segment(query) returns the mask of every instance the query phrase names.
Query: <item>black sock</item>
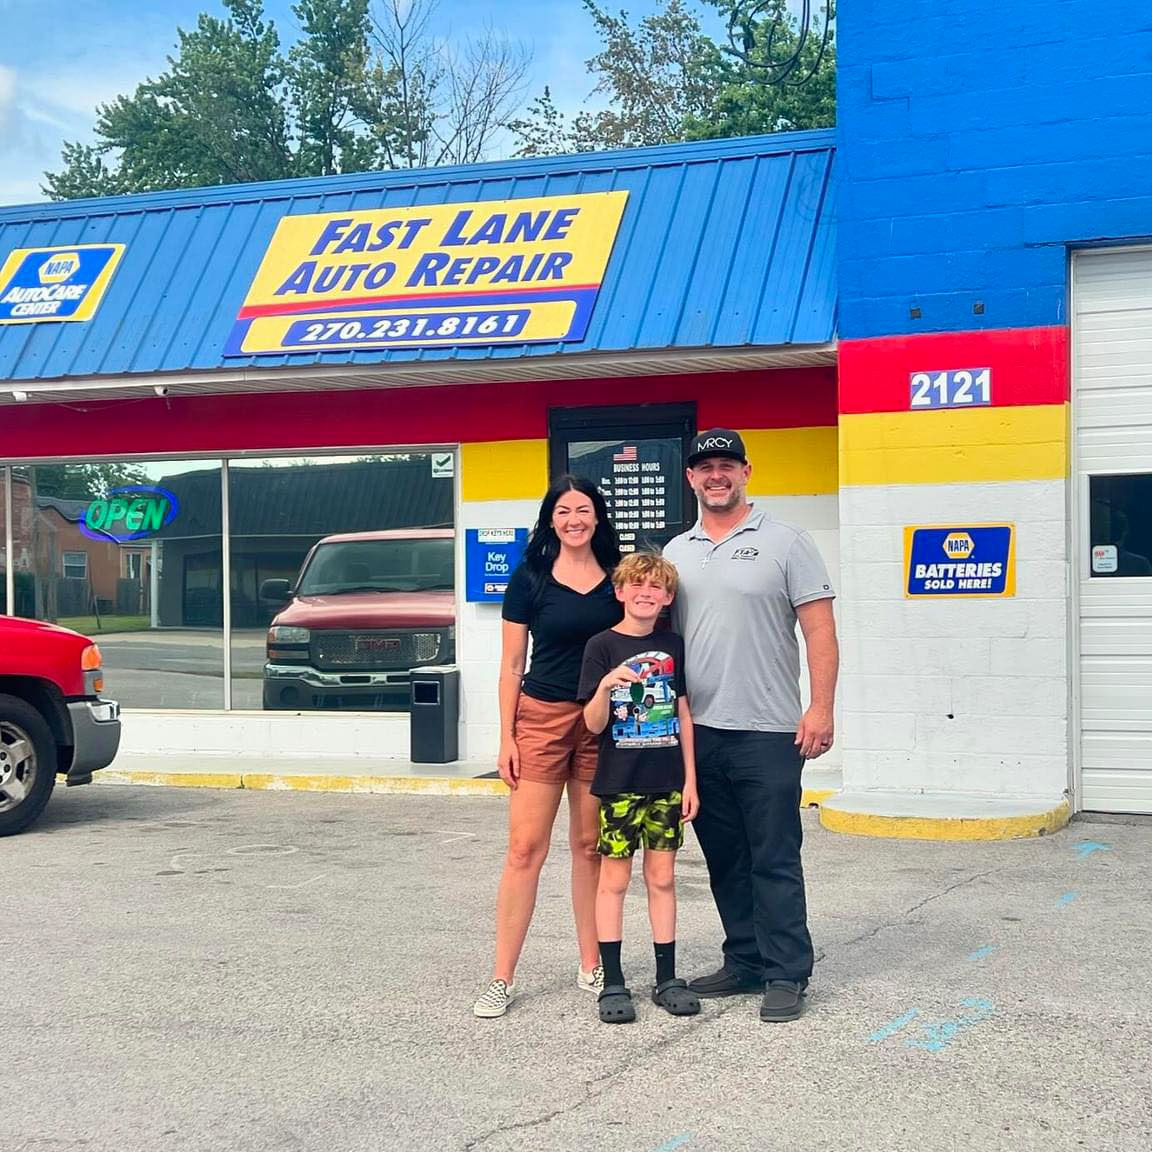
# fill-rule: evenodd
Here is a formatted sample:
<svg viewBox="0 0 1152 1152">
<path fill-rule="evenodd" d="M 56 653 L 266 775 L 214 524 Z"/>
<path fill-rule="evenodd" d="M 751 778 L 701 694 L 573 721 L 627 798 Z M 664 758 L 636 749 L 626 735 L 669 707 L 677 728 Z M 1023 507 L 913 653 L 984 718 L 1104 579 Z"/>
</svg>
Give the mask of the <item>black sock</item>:
<svg viewBox="0 0 1152 1152">
<path fill-rule="evenodd" d="M 653 942 L 656 962 L 656 983 L 660 984 L 675 977 L 675 956 L 676 944 L 675 940 L 665 943 Z"/>
<path fill-rule="evenodd" d="M 604 971 L 604 982 L 606 986 L 624 984 L 621 963 L 621 940 L 615 941 L 600 941 L 599 945 L 601 961 Z"/>
</svg>

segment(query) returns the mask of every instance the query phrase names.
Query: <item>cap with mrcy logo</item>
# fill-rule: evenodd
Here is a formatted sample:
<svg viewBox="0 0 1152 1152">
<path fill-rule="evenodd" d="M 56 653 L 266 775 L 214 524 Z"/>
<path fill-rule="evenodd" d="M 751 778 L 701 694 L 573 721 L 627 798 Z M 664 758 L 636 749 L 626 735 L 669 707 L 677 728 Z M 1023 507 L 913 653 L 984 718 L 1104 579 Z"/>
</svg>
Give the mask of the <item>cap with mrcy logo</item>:
<svg viewBox="0 0 1152 1152">
<path fill-rule="evenodd" d="M 700 461 L 709 457 L 725 457 L 747 464 L 745 446 L 738 433 L 730 429 L 715 428 L 698 433 L 692 440 L 686 462 L 688 467 L 695 467 Z"/>
</svg>

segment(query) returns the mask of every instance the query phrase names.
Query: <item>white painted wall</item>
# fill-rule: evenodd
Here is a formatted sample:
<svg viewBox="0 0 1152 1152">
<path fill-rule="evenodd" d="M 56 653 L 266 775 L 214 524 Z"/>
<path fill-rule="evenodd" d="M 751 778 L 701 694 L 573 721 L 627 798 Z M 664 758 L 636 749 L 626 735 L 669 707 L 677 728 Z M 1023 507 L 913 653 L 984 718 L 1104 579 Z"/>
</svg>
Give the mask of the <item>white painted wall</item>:
<svg viewBox="0 0 1152 1152">
<path fill-rule="evenodd" d="M 487 501 L 462 503 L 459 521 L 460 545 L 457 551 L 457 587 L 461 589 L 457 627 L 457 659 L 461 669 L 461 758 L 474 762 L 490 760 L 494 768 L 499 745 L 499 713 L 497 693 L 501 648 L 501 604 L 466 603 L 463 598 L 465 583 L 463 533 L 468 528 L 532 528 L 539 510 L 539 500 L 527 501 Z"/>
<path fill-rule="evenodd" d="M 840 606 L 842 647 L 843 775 L 845 792 L 883 790 L 921 794 L 964 794 L 1005 798 L 1043 798 L 1057 803 L 1068 786 L 1067 535 L 1064 481 L 845 488 L 840 492 L 842 597 Z M 903 591 L 903 526 L 959 523 L 1015 522 L 1017 531 L 1017 596 L 993 600 L 906 600 Z"/>
</svg>

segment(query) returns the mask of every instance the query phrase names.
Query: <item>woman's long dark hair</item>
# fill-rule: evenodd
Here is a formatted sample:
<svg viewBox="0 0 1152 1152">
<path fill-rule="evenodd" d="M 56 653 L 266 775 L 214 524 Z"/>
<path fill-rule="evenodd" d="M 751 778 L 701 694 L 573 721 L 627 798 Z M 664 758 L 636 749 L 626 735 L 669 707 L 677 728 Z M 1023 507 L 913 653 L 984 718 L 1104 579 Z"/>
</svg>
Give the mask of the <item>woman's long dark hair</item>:
<svg viewBox="0 0 1152 1152">
<path fill-rule="evenodd" d="M 556 504 L 566 492 L 575 491 L 589 498 L 592 503 L 597 521 L 591 542 L 592 552 L 601 568 L 610 575 L 619 563 L 621 556 L 617 533 L 610 521 L 605 499 L 595 484 L 584 478 L 566 473 L 554 481 L 543 498 L 537 520 L 525 549 L 523 562 L 532 580 L 534 594 L 542 587 L 560 551 L 560 541 L 552 525 L 552 517 Z"/>
</svg>

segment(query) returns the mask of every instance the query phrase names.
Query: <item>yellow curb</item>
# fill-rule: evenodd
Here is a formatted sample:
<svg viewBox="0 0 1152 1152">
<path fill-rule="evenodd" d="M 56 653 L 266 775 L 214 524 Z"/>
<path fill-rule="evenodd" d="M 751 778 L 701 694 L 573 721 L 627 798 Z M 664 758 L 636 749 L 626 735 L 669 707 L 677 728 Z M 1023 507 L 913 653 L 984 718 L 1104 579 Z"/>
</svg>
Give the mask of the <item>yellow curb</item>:
<svg viewBox="0 0 1152 1152">
<path fill-rule="evenodd" d="M 802 791 L 801 808 L 821 807 L 828 798 L 837 794 L 839 789 L 831 788 L 804 788 Z"/>
<path fill-rule="evenodd" d="M 510 792 L 502 781 L 496 778 L 257 773 L 223 772 L 186 773 L 133 770 L 105 771 L 96 774 L 94 779 L 106 783 L 137 785 L 273 791 L 306 791 L 360 794 L 408 794 L 506 797 Z M 800 805 L 804 808 L 820 807 L 826 799 L 837 794 L 837 788 L 804 788 Z"/>
<path fill-rule="evenodd" d="M 137 770 L 102 770 L 93 779 L 103 783 L 132 785 L 280 791 L 306 791 L 360 794 L 409 794 L 487 796 L 507 796 L 508 790 L 500 779 L 459 777 L 414 777 L 398 776 L 213 772 L 156 772 Z"/>
<path fill-rule="evenodd" d="M 221 789 L 238 789 L 243 787 L 243 774 L 238 772 L 207 772 L 203 773 L 151 772 L 135 770 L 111 771 L 105 769 L 95 774 L 93 779 L 102 783 L 182 787 L 195 787 Z"/>
<path fill-rule="evenodd" d="M 446 777 L 292 775 L 245 773 L 242 779 L 242 787 L 252 790 L 316 791 L 349 793 L 493 796 L 506 796 L 509 789 L 498 779 Z"/>
<path fill-rule="evenodd" d="M 820 810 L 821 827 L 834 832 L 859 836 L 946 841 L 992 841 L 1044 836 L 1060 830 L 1068 824 L 1071 813 L 1069 804 L 1065 802 L 1054 808 L 1033 814 L 1006 817 L 954 818 L 938 818 L 911 816 L 893 816 L 847 811 L 825 807 Z"/>
</svg>

